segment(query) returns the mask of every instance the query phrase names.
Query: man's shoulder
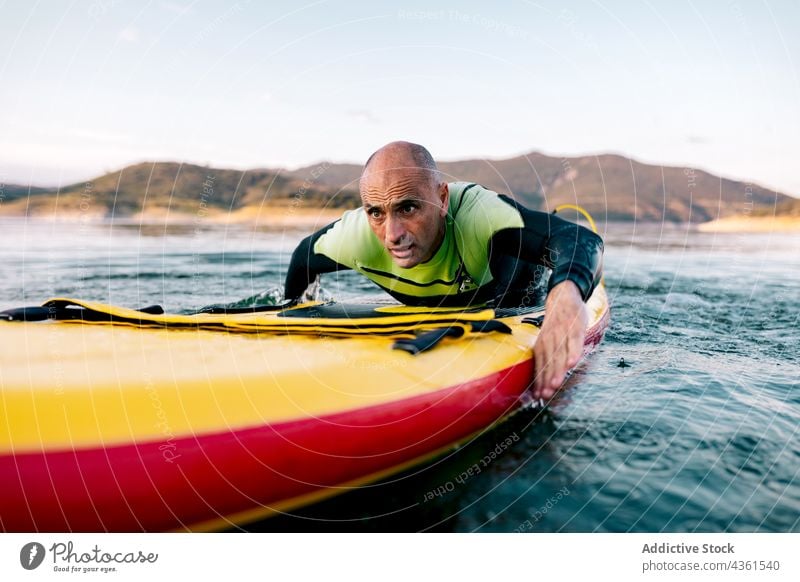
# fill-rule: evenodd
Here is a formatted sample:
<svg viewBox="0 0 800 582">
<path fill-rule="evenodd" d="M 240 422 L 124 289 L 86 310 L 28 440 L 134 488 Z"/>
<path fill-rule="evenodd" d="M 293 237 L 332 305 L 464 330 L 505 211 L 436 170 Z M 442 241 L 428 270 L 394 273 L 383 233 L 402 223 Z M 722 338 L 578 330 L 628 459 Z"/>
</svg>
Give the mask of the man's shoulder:
<svg viewBox="0 0 800 582">
<path fill-rule="evenodd" d="M 452 182 L 447 184 L 450 192 L 449 212 L 454 217 L 466 216 L 475 213 L 490 211 L 494 208 L 505 210 L 507 208 L 513 208 L 513 205 L 509 205 L 498 193 L 485 187 L 480 184 L 471 182 Z"/>
<path fill-rule="evenodd" d="M 330 235 L 333 238 L 346 237 L 350 240 L 362 242 L 361 238 L 367 236 L 372 233 L 370 226 L 363 208 L 358 208 L 343 212 L 340 218 L 326 228 L 323 237 Z"/>
<path fill-rule="evenodd" d="M 453 221 L 463 229 L 469 229 L 478 228 L 476 233 L 482 233 L 486 236 L 491 236 L 495 232 L 504 228 L 521 228 L 523 223 L 519 210 L 505 200 L 497 193 L 477 183 L 463 182 L 448 183 L 450 194 L 449 213 Z"/>
<path fill-rule="evenodd" d="M 314 252 L 325 255 L 335 261 L 352 268 L 355 260 L 366 260 L 373 256 L 380 255 L 382 251 L 382 246 L 372 231 L 363 208 L 345 211 L 340 219 L 321 232 L 314 245 Z"/>
<path fill-rule="evenodd" d="M 449 212 L 452 217 L 467 217 L 480 201 L 481 204 L 493 201 L 499 195 L 477 183 L 459 181 L 448 183 L 449 197 Z"/>
<path fill-rule="evenodd" d="M 478 183 L 465 181 L 455 181 L 447 183 L 451 198 L 452 196 L 459 197 L 463 194 L 472 193 L 478 195 L 492 195 L 497 196 L 497 193 L 492 191 Z"/>
<path fill-rule="evenodd" d="M 341 224 L 343 227 L 354 228 L 361 228 L 368 225 L 363 207 L 358 208 L 345 211 L 337 222 Z"/>
</svg>

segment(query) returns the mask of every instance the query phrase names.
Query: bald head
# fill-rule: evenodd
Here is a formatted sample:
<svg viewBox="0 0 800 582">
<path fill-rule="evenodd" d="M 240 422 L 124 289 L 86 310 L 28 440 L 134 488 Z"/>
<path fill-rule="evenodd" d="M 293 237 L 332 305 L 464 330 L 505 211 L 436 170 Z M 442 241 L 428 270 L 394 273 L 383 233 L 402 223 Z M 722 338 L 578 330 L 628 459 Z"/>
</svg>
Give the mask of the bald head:
<svg viewBox="0 0 800 582">
<path fill-rule="evenodd" d="M 380 186 L 399 178 L 415 178 L 420 180 L 429 181 L 435 186 L 439 184 L 440 178 L 439 172 L 435 162 L 429 151 L 421 145 L 404 141 L 395 141 L 384 146 L 372 154 L 366 163 L 360 181 Z"/>
</svg>

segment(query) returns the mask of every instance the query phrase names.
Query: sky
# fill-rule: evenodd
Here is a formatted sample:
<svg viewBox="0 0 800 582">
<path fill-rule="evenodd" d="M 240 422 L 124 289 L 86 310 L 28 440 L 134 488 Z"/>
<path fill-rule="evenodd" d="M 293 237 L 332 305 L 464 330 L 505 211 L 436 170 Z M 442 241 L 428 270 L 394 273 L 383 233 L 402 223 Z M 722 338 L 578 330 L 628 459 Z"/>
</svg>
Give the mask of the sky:
<svg viewBox="0 0 800 582">
<path fill-rule="evenodd" d="M 399 138 L 424 144 L 438 160 L 509 157 L 535 151 L 561 157 L 616 152 L 644 162 L 698 168 L 800 196 L 800 2 L 793 0 L 596 1 L 420 2 L 269 1 L 241 0 L 237 2 L 97 0 L 0 2 L 0 182 L 51 186 L 79 181 L 140 161 L 169 160 L 234 168 L 293 168 L 322 161 L 361 163 L 379 146 Z"/>
</svg>

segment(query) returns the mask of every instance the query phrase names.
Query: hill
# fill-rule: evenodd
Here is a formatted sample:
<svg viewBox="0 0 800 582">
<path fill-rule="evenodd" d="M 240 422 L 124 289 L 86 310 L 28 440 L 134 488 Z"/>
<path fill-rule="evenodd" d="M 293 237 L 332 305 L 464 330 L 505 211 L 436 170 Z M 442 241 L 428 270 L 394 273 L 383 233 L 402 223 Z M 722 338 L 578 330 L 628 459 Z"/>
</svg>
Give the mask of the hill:
<svg viewBox="0 0 800 582">
<path fill-rule="evenodd" d="M 0 208 L 0 214 L 52 218 L 65 218 L 85 216 L 93 218 L 166 217 L 183 221 L 194 216 L 221 216 L 245 210 L 254 211 L 264 206 L 273 207 L 314 208 L 328 205 L 339 208 L 356 206 L 359 195 L 354 191 L 333 198 L 330 193 L 330 188 L 302 181 L 277 171 L 263 170 L 242 171 L 168 162 L 152 162 L 133 165 L 82 183 L 70 185 L 59 190 L 38 190 L 29 196 L 10 198 Z"/>
<path fill-rule="evenodd" d="M 361 165 L 324 162 L 292 171 L 273 169 L 232 170 L 169 162 L 148 162 L 130 166 L 83 183 L 75 184 L 57 190 L 6 185 L 0 205 L 0 214 L 60 218 L 83 216 L 94 218 L 163 218 L 186 221 L 197 216 L 222 218 L 252 217 L 267 209 L 311 210 L 320 208 L 341 209 L 355 207 L 359 202 L 357 188 Z M 701 223 L 724 217 L 778 213 L 797 216 L 800 202 L 796 199 L 754 184 L 726 179 L 697 169 L 648 165 L 622 156 L 609 154 L 566 158 L 553 157 L 535 153 L 502 160 L 476 159 L 441 163 L 440 168 L 448 179 L 478 182 L 499 192 L 512 195 L 531 208 L 548 212 L 561 203 L 580 204 L 601 221 L 661 221 Z"/>
<path fill-rule="evenodd" d="M 692 222 L 699 223 L 722 217 L 754 212 L 788 211 L 798 200 L 754 184 L 726 179 L 697 169 L 649 165 L 621 156 L 611 154 L 565 158 L 553 157 L 534 152 L 524 156 L 501 160 L 478 159 L 440 163 L 439 167 L 450 180 L 462 180 L 478 182 L 498 192 L 512 195 L 531 208 L 548 212 L 560 204 L 569 203 L 581 205 L 599 220 Z M 332 187 L 357 187 L 360 165 L 333 165 L 319 178 L 320 182 Z M 317 165 L 289 173 L 299 179 L 306 179 Z"/>
</svg>

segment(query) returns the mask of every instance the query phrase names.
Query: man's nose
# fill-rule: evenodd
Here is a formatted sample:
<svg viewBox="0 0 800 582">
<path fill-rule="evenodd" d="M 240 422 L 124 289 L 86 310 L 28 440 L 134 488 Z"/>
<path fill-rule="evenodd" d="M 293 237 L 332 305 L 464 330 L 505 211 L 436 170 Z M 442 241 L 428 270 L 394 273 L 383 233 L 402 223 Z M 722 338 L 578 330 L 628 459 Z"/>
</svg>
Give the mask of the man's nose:
<svg viewBox="0 0 800 582">
<path fill-rule="evenodd" d="M 385 241 L 391 245 L 395 245 L 400 243 L 406 234 L 406 231 L 401 220 L 398 219 L 390 215 L 386 217 L 385 228 Z"/>
</svg>

